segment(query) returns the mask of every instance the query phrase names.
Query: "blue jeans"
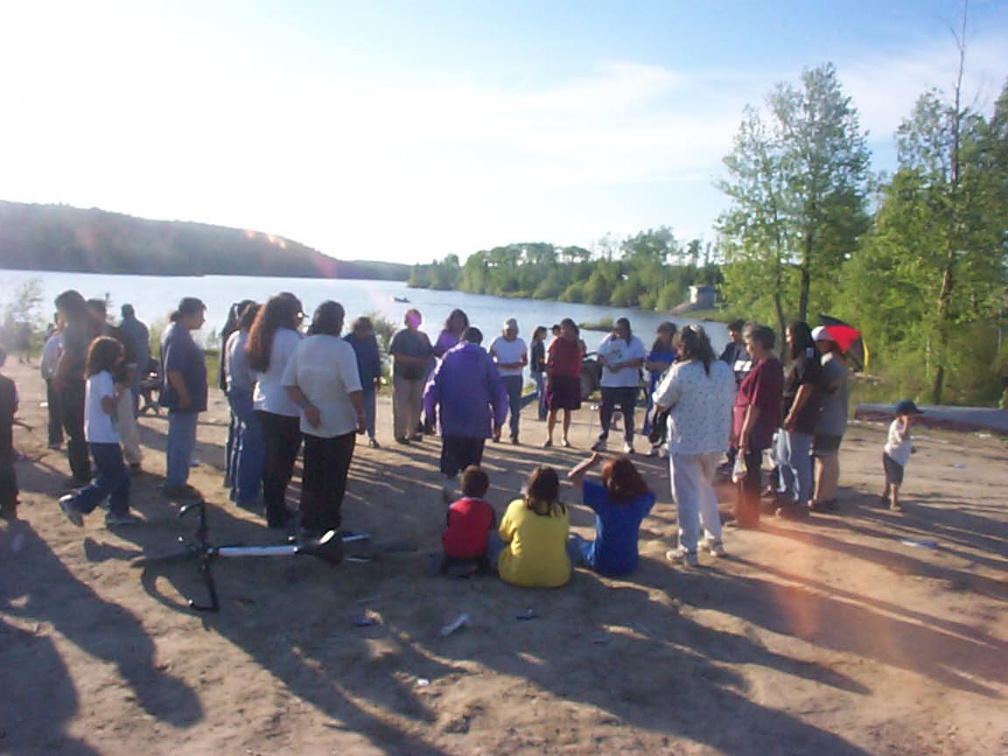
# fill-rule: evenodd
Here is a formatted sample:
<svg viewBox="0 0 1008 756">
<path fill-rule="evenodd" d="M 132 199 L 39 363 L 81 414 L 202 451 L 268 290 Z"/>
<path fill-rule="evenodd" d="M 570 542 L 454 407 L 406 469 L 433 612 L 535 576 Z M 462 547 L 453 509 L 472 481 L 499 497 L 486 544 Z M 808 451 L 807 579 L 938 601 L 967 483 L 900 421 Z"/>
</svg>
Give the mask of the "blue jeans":
<svg viewBox="0 0 1008 756">
<path fill-rule="evenodd" d="M 375 439 L 376 403 L 376 390 L 373 382 L 370 382 L 368 387 L 362 388 L 362 401 L 365 419 L 365 428 L 369 439 Z"/>
<path fill-rule="evenodd" d="M 502 376 L 502 381 L 507 391 L 509 402 L 509 415 L 510 437 L 517 438 L 519 434 L 519 424 L 521 405 L 521 395 L 523 379 L 521 375 L 515 376 Z"/>
<path fill-rule="evenodd" d="M 263 450 L 262 432 L 258 417 L 254 412 L 252 391 L 248 390 L 232 388 L 228 395 L 228 399 L 232 412 L 238 423 L 237 438 L 233 452 L 231 486 L 231 499 L 241 506 L 253 506 L 261 501 Z"/>
<path fill-rule="evenodd" d="M 90 513 L 108 496 L 110 512 L 117 515 L 126 515 L 129 511 L 130 478 L 118 443 L 89 443 L 88 445 L 97 473 L 96 477 L 87 485 L 74 493 L 73 506 L 84 514 Z"/>
<path fill-rule="evenodd" d="M 546 420 L 548 413 L 548 409 L 546 405 L 546 390 L 545 373 L 532 373 L 536 386 L 536 393 L 538 409 L 538 420 Z"/>
<path fill-rule="evenodd" d="M 812 460 L 810 453 L 813 438 L 812 434 L 793 432 L 781 429 L 778 434 L 776 450 L 779 472 L 779 491 L 785 498 L 792 499 L 799 505 L 807 505 L 812 495 L 813 478 L 812 471 Z"/>
<path fill-rule="evenodd" d="M 195 447 L 198 413 L 169 410 L 168 415 L 168 430 L 166 442 L 166 470 L 165 483 L 166 487 L 175 487 L 182 486 L 187 483 L 192 455 Z"/>
</svg>

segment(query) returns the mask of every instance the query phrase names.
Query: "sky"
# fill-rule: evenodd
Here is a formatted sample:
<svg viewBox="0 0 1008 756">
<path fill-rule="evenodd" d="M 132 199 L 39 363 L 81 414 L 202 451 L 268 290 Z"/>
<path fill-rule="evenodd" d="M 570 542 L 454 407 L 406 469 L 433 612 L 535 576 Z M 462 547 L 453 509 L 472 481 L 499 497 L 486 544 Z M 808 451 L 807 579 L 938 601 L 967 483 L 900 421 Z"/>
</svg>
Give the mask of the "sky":
<svg viewBox="0 0 1008 756">
<path fill-rule="evenodd" d="M 669 225 L 678 240 L 714 239 L 713 223 L 728 203 L 714 185 L 747 105 L 760 107 L 777 83 L 798 83 L 803 69 L 832 62 L 868 133 L 874 170 L 891 169 L 896 161 L 893 134 L 921 94 L 931 88 L 951 92 L 958 54 L 952 30 L 961 24 L 962 4 L 955 0 L 791 0 L 684 2 L 677 0 L 357 0 L 252 2 L 168 0 L 2 0 L 0 9 L 0 200 L 91 207 L 152 219 L 193 221 L 244 228 L 295 240 L 341 259 L 425 262 L 511 243 L 540 241 L 596 249 L 603 238 L 619 241 L 643 230 Z M 1008 1 L 974 0 L 969 5 L 965 91 L 967 104 L 988 113 L 1008 78 Z"/>
</svg>

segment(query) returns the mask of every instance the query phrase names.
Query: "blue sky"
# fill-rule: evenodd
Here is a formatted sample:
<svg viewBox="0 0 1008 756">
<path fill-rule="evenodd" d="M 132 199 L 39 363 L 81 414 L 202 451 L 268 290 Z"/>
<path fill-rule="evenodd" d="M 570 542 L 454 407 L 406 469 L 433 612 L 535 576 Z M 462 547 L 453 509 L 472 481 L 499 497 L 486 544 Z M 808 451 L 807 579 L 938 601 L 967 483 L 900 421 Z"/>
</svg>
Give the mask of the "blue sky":
<svg viewBox="0 0 1008 756">
<path fill-rule="evenodd" d="M 678 239 L 715 238 L 711 226 L 726 202 L 713 185 L 747 103 L 758 106 L 779 81 L 797 82 L 801 69 L 832 61 L 868 132 L 876 170 L 893 167 L 893 132 L 926 88 L 951 89 L 957 54 L 950 27 L 958 26 L 962 5 L 951 0 L 709 2 L 430 1 L 288 2 L 71 2 L 7 0 L 0 7 L 0 199 L 94 207 L 150 218 L 190 220 L 245 228 L 294 239 L 339 258 L 423 262 L 512 242 L 541 241 L 595 248 L 605 236 L 617 241 L 642 229 L 671 225 Z M 966 94 L 979 110 L 989 111 L 1008 75 L 1008 3 L 976 0 L 970 4 Z"/>
</svg>

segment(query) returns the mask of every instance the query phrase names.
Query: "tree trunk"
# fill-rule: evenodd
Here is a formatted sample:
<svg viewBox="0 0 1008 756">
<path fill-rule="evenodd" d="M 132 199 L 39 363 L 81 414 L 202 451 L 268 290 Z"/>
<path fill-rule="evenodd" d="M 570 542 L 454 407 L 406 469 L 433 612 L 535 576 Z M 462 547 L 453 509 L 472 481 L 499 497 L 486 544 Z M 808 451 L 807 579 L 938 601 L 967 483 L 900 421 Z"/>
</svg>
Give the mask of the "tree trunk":
<svg viewBox="0 0 1008 756">
<path fill-rule="evenodd" d="M 798 320 L 807 322 L 807 317 L 810 283 L 810 271 L 813 247 L 813 237 L 812 233 L 808 233 L 804 240 L 803 258 L 800 268 L 800 278 L 799 301 Z"/>
</svg>

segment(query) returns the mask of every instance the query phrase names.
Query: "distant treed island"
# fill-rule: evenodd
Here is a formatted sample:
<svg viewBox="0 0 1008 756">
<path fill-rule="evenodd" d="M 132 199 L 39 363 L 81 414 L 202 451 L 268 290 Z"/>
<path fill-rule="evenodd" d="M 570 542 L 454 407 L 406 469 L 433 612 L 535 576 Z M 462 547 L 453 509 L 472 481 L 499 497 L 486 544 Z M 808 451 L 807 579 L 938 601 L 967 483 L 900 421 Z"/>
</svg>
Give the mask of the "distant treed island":
<svg viewBox="0 0 1008 756">
<path fill-rule="evenodd" d="M 0 268 L 93 273 L 151 275 L 239 275 L 398 280 L 407 280 L 411 266 L 395 263 L 337 260 L 298 242 L 254 231 L 190 222 L 148 220 L 96 209 L 80 209 L 62 205 L 39 205 L 0 201 Z"/>
</svg>

